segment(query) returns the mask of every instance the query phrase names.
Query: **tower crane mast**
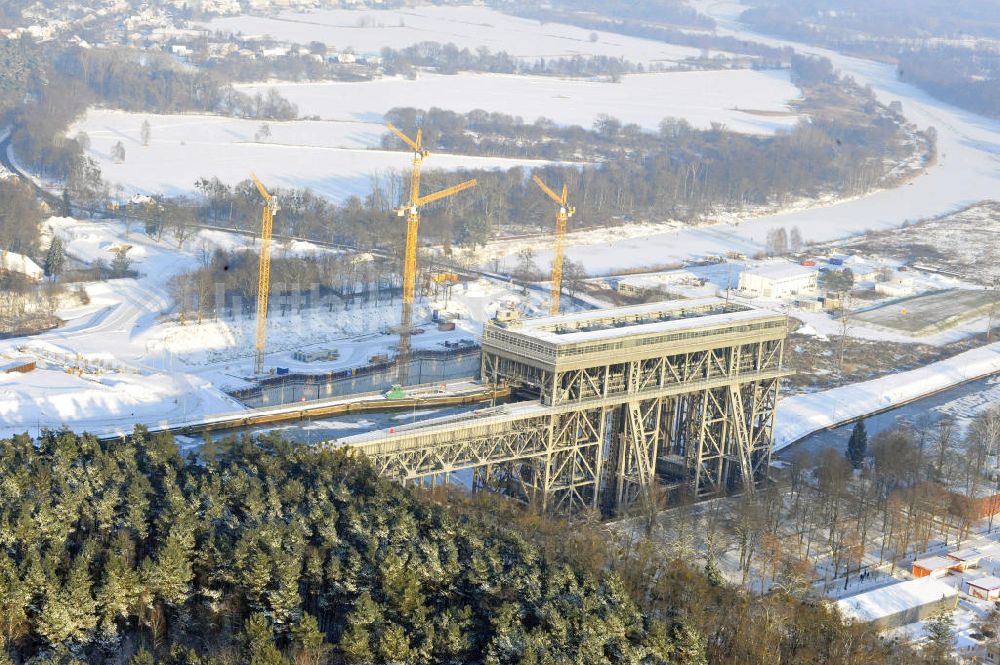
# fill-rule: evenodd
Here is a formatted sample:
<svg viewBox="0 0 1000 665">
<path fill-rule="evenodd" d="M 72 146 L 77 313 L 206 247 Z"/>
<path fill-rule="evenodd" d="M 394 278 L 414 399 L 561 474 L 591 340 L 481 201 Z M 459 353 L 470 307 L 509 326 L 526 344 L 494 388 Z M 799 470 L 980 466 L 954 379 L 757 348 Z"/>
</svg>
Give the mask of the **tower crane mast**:
<svg viewBox="0 0 1000 665">
<path fill-rule="evenodd" d="M 576 209 L 568 204 L 568 187 L 564 184 L 560 195 L 546 185 L 538 175 L 534 175 L 533 180 L 546 195 L 559 205 L 556 220 L 556 229 L 555 248 L 551 276 L 551 297 L 549 311 L 551 315 L 558 315 L 560 310 L 564 255 L 565 235 L 569 219 L 575 215 Z"/>
<path fill-rule="evenodd" d="M 423 146 L 421 129 L 417 129 L 416 138 L 412 139 L 392 124 L 387 122 L 387 127 L 413 151 L 410 191 L 407 203 L 396 210 L 397 216 L 406 218 L 406 242 L 404 252 L 402 309 L 401 318 L 399 355 L 397 362 L 399 369 L 399 381 L 401 385 L 407 385 L 410 356 L 410 340 L 412 329 L 412 307 L 414 302 L 417 270 L 416 265 L 419 224 L 419 211 L 423 206 L 449 197 L 476 186 L 477 181 L 473 179 L 431 194 L 422 196 L 420 192 L 422 161 L 429 153 Z"/>
<path fill-rule="evenodd" d="M 264 201 L 262 213 L 261 236 L 261 248 L 259 260 L 259 268 L 257 298 L 255 354 L 254 374 L 259 375 L 263 373 L 264 365 L 264 356 L 266 347 L 268 306 L 270 283 L 270 255 L 274 216 L 279 210 L 277 198 L 271 195 L 255 174 L 251 174 L 252 179 Z"/>
</svg>

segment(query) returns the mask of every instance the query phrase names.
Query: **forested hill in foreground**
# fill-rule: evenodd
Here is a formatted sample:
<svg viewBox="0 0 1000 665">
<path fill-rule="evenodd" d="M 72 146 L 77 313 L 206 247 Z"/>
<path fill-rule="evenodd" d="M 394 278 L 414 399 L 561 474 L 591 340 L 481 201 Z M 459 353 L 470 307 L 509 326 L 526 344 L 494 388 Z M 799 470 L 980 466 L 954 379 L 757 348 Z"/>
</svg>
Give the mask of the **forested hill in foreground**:
<svg viewBox="0 0 1000 665">
<path fill-rule="evenodd" d="M 201 460 L 183 457 L 170 436 L 149 436 L 140 428 L 129 442 L 104 443 L 67 433 L 47 433 L 37 444 L 24 435 L 0 445 L 0 663 L 245 664 L 397 663 L 580 664 L 614 663 L 700 665 L 708 663 L 914 663 L 913 654 L 881 645 L 870 632 L 845 626 L 824 607 L 777 594 L 754 600 L 677 561 L 654 575 L 649 562 L 618 561 L 587 528 L 544 519 L 497 497 L 478 498 L 456 493 L 449 508 L 418 492 L 378 479 L 367 466 L 340 453 L 292 445 L 275 438 L 234 440 L 204 448 Z M 625 565 L 632 574 L 631 583 L 615 573 Z"/>
</svg>

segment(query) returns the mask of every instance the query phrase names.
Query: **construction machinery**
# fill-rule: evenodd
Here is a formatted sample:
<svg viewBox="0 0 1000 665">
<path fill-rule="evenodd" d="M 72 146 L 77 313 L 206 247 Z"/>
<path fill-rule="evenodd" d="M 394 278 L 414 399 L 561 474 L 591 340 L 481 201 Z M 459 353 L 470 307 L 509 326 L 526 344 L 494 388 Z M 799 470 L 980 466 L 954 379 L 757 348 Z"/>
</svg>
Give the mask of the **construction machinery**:
<svg viewBox="0 0 1000 665">
<path fill-rule="evenodd" d="M 533 180 L 546 195 L 559 205 L 556 221 L 556 229 L 555 248 L 552 267 L 551 280 L 551 290 L 550 315 L 556 315 L 560 313 L 561 289 L 562 284 L 564 244 L 567 225 L 570 218 L 574 216 L 576 209 L 568 204 L 568 187 L 564 184 L 560 195 L 547 186 L 538 175 L 534 175 Z"/>
<path fill-rule="evenodd" d="M 254 370 L 256 376 L 263 373 L 266 343 L 268 303 L 270 284 L 270 254 L 274 215 L 279 211 L 277 198 L 271 195 L 255 174 L 251 174 L 252 179 L 264 201 L 262 216 L 261 241 L 261 248 L 259 260 L 259 270 L 257 300 L 257 322 L 255 346 L 255 359 Z"/>
<path fill-rule="evenodd" d="M 406 218 L 407 226 L 403 273 L 403 290 L 398 363 L 400 384 L 406 386 L 410 351 L 410 339 L 412 323 L 412 307 L 415 295 L 417 242 L 419 225 L 419 211 L 423 206 L 452 196 L 475 186 L 478 182 L 473 179 L 431 194 L 420 195 L 420 185 L 422 161 L 429 153 L 422 146 L 422 130 L 417 129 L 415 141 L 390 123 L 386 126 L 408 146 L 413 150 L 413 163 L 409 198 L 406 204 L 396 210 L 398 216 Z"/>
</svg>

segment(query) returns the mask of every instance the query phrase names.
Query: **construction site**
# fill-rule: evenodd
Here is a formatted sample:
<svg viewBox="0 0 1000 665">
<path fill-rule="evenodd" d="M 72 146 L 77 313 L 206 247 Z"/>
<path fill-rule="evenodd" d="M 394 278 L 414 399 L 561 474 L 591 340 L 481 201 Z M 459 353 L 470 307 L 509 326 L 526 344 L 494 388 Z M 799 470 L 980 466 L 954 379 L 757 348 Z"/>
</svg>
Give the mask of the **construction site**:
<svg viewBox="0 0 1000 665">
<path fill-rule="evenodd" d="M 421 169 L 427 154 L 419 129 L 412 139 L 391 124 L 387 126 L 413 152 L 409 196 L 397 213 L 406 223 L 398 354 L 389 364 L 397 383 L 383 395 L 385 408 L 432 407 L 489 400 L 492 406 L 328 441 L 326 446 L 347 446 L 367 456 L 381 475 L 405 483 L 432 485 L 458 481 L 477 489 L 495 490 L 553 511 L 596 510 L 609 516 L 638 501 L 648 501 L 658 486 L 686 490 L 701 498 L 738 487 L 750 492 L 766 476 L 772 448 L 774 422 L 788 324 L 786 315 L 713 297 L 561 314 L 563 245 L 569 219 L 575 214 L 566 185 L 558 193 L 536 175 L 533 182 L 557 207 L 548 317 L 524 318 L 516 311 L 503 311 L 485 323 L 480 343 L 479 390 L 453 394 L 445 383 L 433 394 L 409 390 L 420 208 L 477 186 L 474 179 L 431 194 L 421 194 Z M 255 176 L 263 201 L 258 299 L 255 375 L 263 375 L 266 346 L 271 228 L 279 205 Z M 380 409 L 379 395 L 364 394 L 353 407 L 351 398 L 314 407 L 324 414 Z M 263 418 L 274 420 L 309 417 L 309 409 L 281 409 Z"/>
<path fill-rule="evenodd" d="M 345 273 L 343 293 L 329 287 L 330 307 L 318 307 L 320 290 L 308 294 L 313 314 L 289 316 L 288 290 L 272 281 L 272 256 L 286 257 L 290 239 L 274 236 L 275 218 L 282 213 L 279 198 L 253 173 L 251 179 L 260 201 L 259 250 L 250 272 L 256 283 L 256 310 L 233 306 L 229 321 L 242 309 L 253 331 L 240 344 L 228 337 L 225 307 L 212 324 L 198 320 L 193 331 L 180 313 L 172 348 L 202 347 L 214 339 L 237 355 L 195 355 L 180 362 L 200 364 L 199 372 L 178 370 L 172 353 L 156 353 L 161 341 L 147 337 L 131 363 L 120 363 L 113 354 L 72 348 L 73 331 L 17 347 L 30 369 L 21 382 L 28 391 L 65 391 L 68 407 L 77 408 L 83 391 L 97 401 L 112 389 L 130 401 L 84 425 L 104 439 L 128 436 L 140 417 L 131 385 L 154 386 L 169 400 L 173 377 L 190 387 L 147 423 L 150 431 L 170 432 L 197 441 L 218 432 L 262 432 L 297 428 L 310 431 L 306 443 L 348 448 L 367 457 L 382 476 L 407 484 L 458 483 L 477 490 L 491 490 L 559 513 L 588 509 L 612 516 L 638 501 L 648 503 L 664 488 L 703 497 L 736 489 L 751 492 L 766 477 L 774 438 L 774 424 L 788 323 L 784 314 L 715 296 L 610 308 L 563 290 L 564 250 L 568 224 L 576 213 L 566 184 L 556 189 L 534 174 L 539 196 L 554 206 L 554 254 L 548 281 L 524 281 L 432 258 L 419 251 L 421 209 L 477 187 L 474 179 L 430 193 L 421 193 L 421 172 L 428 155 L 420 129 L 412 138 L 390 124 L 387 128 L 413 153 L 408 192 L 394 213 L 405 223 L 405 245 L 376 257 L 387 273 L 375 280 L 375 306 L 352 304 L 361 272 Z M 64 221 L 67 244 L 101 258 L 115 232 Z M 138 305 L 114 317 L 93 319 L 111 334 L 127 329 L 126 318 L 145 316 Z M 129 250 L 170 263 L 176 254 L 136 238 Z M 358 251 L 339 246 L 323 248 L 338 260 L 353 261 Z M 301 328 L 312 318 L 320 320 L 313 342 L 302 344 Z M 54 416 L 41 406 L 32 413 L 39 432 Z M 357 321 L 337 338 L 326 321 Z M 461 286 L 462 311 L 448 311 L 455 286 Z M 470 282 L 487 294 L 474 309 Z M 221 332 L 215 337 L 199 337 L 210 324 Z M 130 302 L 143 302 L 145 295 L 137 290 Z"/>
</svg>

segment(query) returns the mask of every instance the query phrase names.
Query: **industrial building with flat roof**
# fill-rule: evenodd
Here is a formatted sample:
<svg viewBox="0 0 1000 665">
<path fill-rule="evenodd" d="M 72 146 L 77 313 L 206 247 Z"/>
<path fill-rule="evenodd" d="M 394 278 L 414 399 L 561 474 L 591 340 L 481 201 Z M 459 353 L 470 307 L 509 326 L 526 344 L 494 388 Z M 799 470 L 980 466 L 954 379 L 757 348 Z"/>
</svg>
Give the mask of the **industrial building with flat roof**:
<svg viewBox="0 0 1000 665">
<path fill-rule="evenodd" d="M 923 620 L 943 608 L 954 608 L 958 601 L 958 590 L 931 576 L 918 579 L 901 582 L 839 600 L 835 604 L 844 616 L 859 622 L 870 624 L 878 630 L 886 630 Z"/>
<path fill-rule="evenodd" d="M 739 277 L 739 291 L 754 297 L 780 299 L 797 295 L 814 294 L 818 287 L 818 272 L 816 268 L 804 266 L 786 261 L 776 261 L 758 265 L 752 269 L 742 272 Z"/>
</svg>

